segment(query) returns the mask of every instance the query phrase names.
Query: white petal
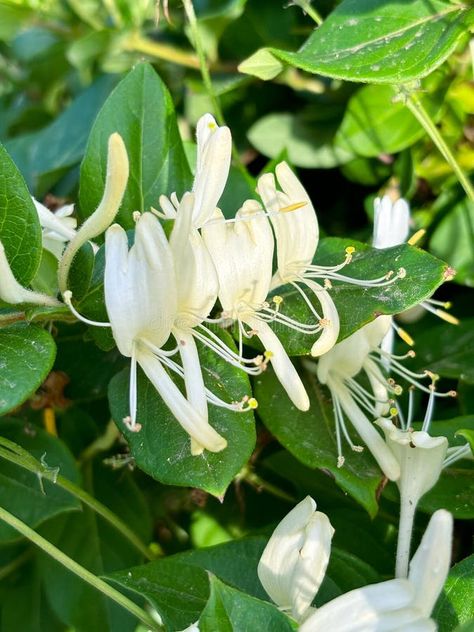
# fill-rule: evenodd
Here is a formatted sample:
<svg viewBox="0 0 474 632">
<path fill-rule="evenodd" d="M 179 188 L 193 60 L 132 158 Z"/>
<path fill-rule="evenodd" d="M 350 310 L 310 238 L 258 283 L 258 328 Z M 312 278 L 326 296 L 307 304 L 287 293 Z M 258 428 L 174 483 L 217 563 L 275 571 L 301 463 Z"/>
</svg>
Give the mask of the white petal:
<svg viewBox="0 0 474 632">
<path fill-rule="evenodd" d="M 384 629 L 383 624 L 384 614 L 399 610 L 401 626 L 404 622 L 404 609 L 408 607 L 413 597 L 412 586 L 407 580 L 397 579 L 356 589 L 334 599 L 320 608 L 300 626 L 299 632 L 380 632 Z M 389 629 L 396 630 L 397 626 Z M 399 626 L 398 629 L 406 629 Z"/>
<path fill-rule="evenodd" d="M 127 356 L 131 355 L 131 345 L 134 339 L 146 338 L 157 347 L 161 347 L 170 335 L 171 327 L 175 319 L 177 306 L 175 277 L 171 252 L 163 230 L 158 220 L 150 213 L 143 213 L 136 225 L 135 242 L 128 253 L 127 238 L 125 231 L 117 225 L 112 226 L 106 233 L 106 259 L 104 284 L 106 305 L 114 336 L 121 353 Z"/>
<path fill-rule="evenodd" d="M 386 380 L 379 366 L 368 356 L 364 363 L 364 367 L 374 395 L 378 401 L 375 404 L 375 411 L 376 415 L 380 416 L 388 414 L 390 408 L 388 391 L 385 385 L 386 384 Z"/>
<path fill-rule="evenodd" d="M 235 216 L 238 221 L 232 224 L 225 224 L 222 212 L 216 209 L 212 221 L 202 229 L 203 238 L 214 263 L 219 282 L 219 298 L 224 311 L 231 312 L 250 306 L 258 306 L 266 300 L 271 280 L 274 241 L 270 225 L 266 216 L 260 212 L 260 206 L 255 201 L 247 201 Z"/>
<path fill-rule="evenodd" d="M 297 504 L 283 519 L 274 530 L 263 552 L 258 565 L 258 576 L 266 592 L 279 607 L 288 608 L 292 606 L 292 583 L 294 575 L 294 570 L 299 560 L 300 552 L 305 540 L 305 529 L 315 512 L 317 503 L 308 495 L 304 500 Z"/>
<path fill-rule="evenodd" d="M 148 378 L 153 384 L 172 413 L 183 428 L 195 441 L 206 449 L 213 452 L 219 452 L 226 448 L 228 442 L 214 430 L 204 417 L 198 413 L 183 395 L 161 364 L 158 358 L 141 345 L 137 351 L 137 360 Z"/>
<path fill-rule="evenodd" d="M 442 590 L 449 571 L 451 558 L 453 519 L 451 514 L 445 510 L 438 510 L 432 516 L 419 546 L 410 563 L 409 580 L 414 587 L 415 593 L 414 604 L 424 616 L 429 617 Z"/>
<path fill-rule="evenodd" d="M 321 306 L 322 314 L 322 318 L 329 323 L 323 327 L 322 332 L 317 340 L 313 345 L 311 351 L 311 355 L 315 357 L 323 355 L 333 348 L 339 335 L 340 325 L 337 309 L 330 295 L 321 285 L 314 281 L 309 279 L 305 279 L 306 285 L 313 291 Z"/>
<path fill-rule="evenodd" d="M 343 381 L 337 378 L 330 378 L 328 382 L 329 387 L 335 394 L 339 400 L 343 410 L 385 474 L 391 480 L 397 480 L 400 476 L 400 467 L 399 462 L 372 423 L 366 416 L 358 406 Z"/>
<path fill-rule="evenodd" d="M 258 179 L 257 190 L 263 201 L 266 208 L 271 214 L 271 221 L 275 232 L 277 245 L 278 270 L 280 277 L 284 283 L 295 279 L 296 274 L 302 274 L 306 268 L 312 261 L 318 244 L 319 232 L 317 217 L 308 194 L 296 176 L 284 161 L 277 165 L 275 172 L 283 193 L 277 190 L 273 173 L 265 174 Z M 280 212 L 281 208 L 287 207 L 302 202 L 306 202 L 304 206 L 295 210 L 286 212 Z"/>
<path fill-rule="evenodd" d="M 299 559 L 293 575 L 293 579 L 291 583 L 292 605 L 292 613 L 296 620 L 301 620 L 314 599 L 324 578 L 329 560 L 331 549 L 331 543 L 334 531 L 328 517 L 323 512 L 315 512 L 305 528 L 305 541 L 301 549 Z"/>
<path fill-rule="evenodd" d="M 218 127 L 213 117 L 207 113 L 197 123 L 197 157 L 196 172 L 192 190 L 195 195 L 195 203 L 193 215 L 193 223 L 196 228 L 203 226 L 212 216 L 222 194 L 227 180 L 230 166 L 232 143 L 229 127 Z"/>
<path fill-rule="evenodd" d="M 49 306 L 62 306 L 63 304 L 55 298 L 41 293 L 29 290 L 20 285 L 14 276 L 8 261 L 3 244 L 0 241 L 0 299 L 10 304 L 32 303 L 33 304 Z"/>
<path fill-rule="evenodd" d="M 382 199 L 376 198 L 374 202 L 374 225 L 373 246 L 376 248 L 388 248 L 405 242 L 408 236 L 409 228 L 410 215 L 408 203 L 403 199 L 399 199 L 394 203 L 386 194 Z"/>
<path fill-rule="evenodd" d="M 248 316 L 244 321 L 253 329 L 267 351 L 271 352 L 272 356 L 270 361 L 277 377 L 293 403 L 300 410 L 305 411 L 309 409 L 310 405 L 309 398 L 299 375 L 280 341 L 268 324 L 252 317 Z"/>
<path fill-rule="evenodd" d="M 178 327 L 194 327 L 208 316 L 216 301 L 219 289 L 217 275 L 212 259 L 204 242 L 198 231 L 192 225 L 192 218 L 194 199 L 193 194 L 185 194 L 179 206 L 170 240 L 170 246 L 172 251 L 176 276 L 178 307 Z"/>
<path fill-rule="evenodd" d="M 76 220 L 71 218 L 61 219 L 60 213 L 61 209 L 56 213 L 54 213 L 40 203 L 34 198 L 32 198 L 36 208 L 41 227 L 51 232 L 63 241 L 68 241 L 75 237 L 76 232 L 74 227 Z M 61 207 L 64 209 L 73 208 L 73 204 L 66 207 Z"/>
<path fill-rule="evenodd" d="M 114 220 L 119 209 L 126 189 L 129 171 L 128 155 L 123 141 L 119 133 L 114 133 L 109 137 L 108 146 L 107 169 L 104 192 L 99 206 L 80 228 L 65 250 L 59 265 L 58 276 L 59 289 L 63 294 L 67 289 L 68 273 L 73 260 L 77 252 L 83 244 L 97 236 L 106 230 Z"/>
<path fill-rule="evenodd" d="M 191 405 L 203 419 L 208 420 L 208 408 L 204 382 L 201 369 L 197 348 L 192 334 L 186 331 L 174 329 L 173 334 L 179 346 L 179 351 L 183 367 L 186 392 L 186 397 Z M 202 453 L 204 447 L 199 444 L 191 437 L 191 454 L 196 455 Z"/>
</svg>

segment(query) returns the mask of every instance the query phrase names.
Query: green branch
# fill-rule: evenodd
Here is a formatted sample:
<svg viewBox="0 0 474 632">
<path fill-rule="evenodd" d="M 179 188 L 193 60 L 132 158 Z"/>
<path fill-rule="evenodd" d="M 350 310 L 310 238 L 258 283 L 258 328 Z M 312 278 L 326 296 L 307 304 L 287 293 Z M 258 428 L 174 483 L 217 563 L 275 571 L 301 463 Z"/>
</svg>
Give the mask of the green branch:
<svg viewBox="0 0 474 632">
<path fill-rule="evenodd" d="M 0 507 L 0 519 L 9 525 L 50 556 L 84 581 L 103 594 L 127 610 L 139 620 L 146 625 L 149 630 L 158 630 L 159 628 L 149 614 L 142 608 L 137 605 L 127 597 L 69 557 L 23 522 L 7 511 L 2 507 Z"/>
<path fill-rule="evenodd" d="M 0 448 L 0 457 L 25 469 L 33 473 L 41 480 L 43 479 L 48 480 L 62 488 L 81 501 L 104 519 L 118 531 L 148 560 L 155 559 L 148 548 L 127 525 L 114 513 L 99 501 L 84 490 L 59 474 L 57 470 L 53 468 L 49 468 L 41 463 L 34 457 L 20 446 L 9 440 L 0 436 L 0 445 L 5 446 Z"/>
</svg>

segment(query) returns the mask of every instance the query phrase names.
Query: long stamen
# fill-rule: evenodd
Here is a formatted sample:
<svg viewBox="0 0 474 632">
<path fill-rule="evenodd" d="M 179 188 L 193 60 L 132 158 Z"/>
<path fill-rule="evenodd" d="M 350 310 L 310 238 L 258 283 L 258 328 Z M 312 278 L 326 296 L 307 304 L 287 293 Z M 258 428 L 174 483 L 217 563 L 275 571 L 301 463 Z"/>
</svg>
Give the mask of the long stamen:
<svg viewBox="0 0 474 632">
<path fill-rule="evenodd" d="M 213 332 L 207 328 L 202 325 L 198 325 L 198 328 L 202 329 L 207 334 L 203 335 L 196 331 L 196 327 L 193 331 L 193 336 L 196 332 L 199 336 L 202 336 L 198 338 L 207 345 L 207 336 L 211 337 L 214 342 L 225 352 L 229 354 L 230 357 L 241 363 L 246 364 L 254 364 L 259 356 L 252 358 L 245 358 L 240 355 L 236 353 L 230 348 Z"/>
<path fill-rule="evenodd" d="M 434 408 L 435 396 L 435 388 L 433 383 L 430 387 L 430 394 L 422 426 L 422 431 L 428 432 L 432 420 Z"/>
<path fill-rule="evenodd" d="M 311 311 L 318 321 L 318 322 L 321 321 L 321 317 L 313 305 L 310 300 L 306 295 L 302 288 L 299 287 L 297 283 L 293 282 L 290 284 L 297 289 L 297 290 L 303 298 L 305 302 Z"/>
<path fill-rule="evenodd" d="M 358 452 L 363 452 L 363 447 L 354 444 L 350 436 L 345 423 L 344 418 L 344 414 L 339 400 L 337 396 L 334 399 L 335 405 L 337 409 L 337 414 L 339 418 L 339 422 L 345 438 L 348 443 L 353 451 Z"/>
<path fill-rule="evenodd" d="M 132 350 L 130 374 L 129 391 L 129 407 L 130 415 L 122 420 L 131 432 L 136 432 L 140 431 L 142 426 L 136 421 L 137 409 L 137 364 L 135 342 L 132 345 Z"/>
<path fill-rule="evenodd" d="M 414 341 L 412 337 L 401 327 L 397 324 L 395 322 L 393 318 L 391 320 L 391 325 L 397 334 L 404 342 L 410 346 L 414 346 Z M 392 356 L 395 357 L 397 356 Z"/>
<path fill-rule="evenodd" d="M 421 305 L 423 308 L 449 323 L 455 325 L 459 325 L 460 321 L 455 317 L 451 314 L 441 309 L 433 307 L 430 303 L 437 304 L 446 305 L 442 303 L 437 301 L 436 302 L 427 300 L 422 302 Z"/>
<path fill-rule="evenodd" d="M 63 294 L 64 301 L 70 310 L 77 319 L 89 325 L 100 327 L 112 327 L 111 323 L 107 322 L 99 322 L 90 320 L 83 316 L 76 310 L 72 304 L 72 293 L 70 290 L 66 290 Z"/>
<path fill-rule="evenodd" d="M 257 400 L 252 397 L 244 396 L 240 402 L 228 403 L 221 399 L 211 391 L 205 387 L 206 399 L 212 404 L 237 412 L 247 412 L 256 409 L 258 405 Z M 184 378 L 184 371 L 182 367 L 168 356 L 161 356 L 161 350 L 145 340 L 143 342 L 159 359 L 163 364 L 179 376 L 179 377 Z"/>
</svg>

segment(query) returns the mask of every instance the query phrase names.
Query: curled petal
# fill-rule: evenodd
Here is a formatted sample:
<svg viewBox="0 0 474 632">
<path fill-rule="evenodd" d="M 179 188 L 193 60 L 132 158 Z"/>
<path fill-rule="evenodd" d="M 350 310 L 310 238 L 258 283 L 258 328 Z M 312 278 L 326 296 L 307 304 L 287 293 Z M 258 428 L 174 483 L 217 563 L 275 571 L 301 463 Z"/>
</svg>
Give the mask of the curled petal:
<svg viewBox="0 0 474 632">
<path fill-rule="evenodd" d="M 321 306 L 323 320 L 325 321 L 323 327 L 322 332 L 317 340 L 313 345 L 311 349 L 311 355 L 315 357 L 323 355 L 333 348 L 337 341 L 339 335 L 340 327 L 339 316 L 335 305 L 329 293 L 319 284 L 313 280 L 305 279 L 306 285 L 313 291 Z"/>
<path fill-rule="evenodd" d="M 80 228 L 63 253 L 58 270 L 59 289 L 63 294 L 67 289 L 68 273 L 73 260 L 77 252 L 83 244 L 105 231 L 113 222 L 120 207 L 127 184 L 129 172 L 129 166 L 127 152 L 121 136 L 117 133 L 113 133 L 109 138 L 108 145 L 107 170 L 104 194 L 98 207 Z"/>
<path fill-rule="evenodd" d="M 270 361 L 277 377 L 293 403 L 300 410 L 305 411 L 309 409 L 310 405 L 310 401 L 304 386 L 296 370 L 282 344 L 276 335 L 267 323 L 261 321 L 256 318 L 248 316 L 244 320 L 256 333 L 266 350 L 272 353 Z"/>
<path fill-rule="evenodd" d="M 394 202 L 386 195 L 381 198 L 376 198 L 374 202 L 374 225 L 373 246 L 376 248 L 388 248 L 405 242 L 408 236 L 409 228 L 410 215 L 408 203 L 402 198 Z"/>
</svg>

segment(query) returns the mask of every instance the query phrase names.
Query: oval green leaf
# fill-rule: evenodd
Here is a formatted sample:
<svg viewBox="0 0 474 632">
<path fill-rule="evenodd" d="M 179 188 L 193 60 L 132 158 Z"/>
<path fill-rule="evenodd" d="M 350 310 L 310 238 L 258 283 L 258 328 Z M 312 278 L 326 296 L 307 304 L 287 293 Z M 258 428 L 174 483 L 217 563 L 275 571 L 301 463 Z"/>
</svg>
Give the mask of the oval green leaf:
<svg viewBox="0 0 474 632">
<path fill-rule="evenodd" d="M 394 7 L 393 0 L 343 0 L 322 25 L 315 30 L 298 52 L 290 52 L 272 48 L 268 51 L 280 60 L 309 72 L 351 81 L 377 83 L 403 83 L 424 77 L 434 70 L 452 53 L 461 37 L 467 33 L 474 20 L 474 10 L 463 4 L 440 0 L 399 0 Z"/>
<path fill-rule="evenodd" d="M 51 369 L 55 358 L 56 350 L 54 340 L 48 332 L 36 325 L 16 324 L 0 330 L 0 416 L 22 404 L 42 383 Z"/>
<path fill-rule="evenodd" d="M 42 242 L 41 229 L 37 213 L 24 179 L 4 147 L 0 144 L 0 239 L 5 249 L 10 265 L 15 276 L 22 285 L 28 285 L 34 277 L 40 262 L 42 251 Z"/>
<path fill-rule="evenodd" d="M 179 133 L 172 101 L 167 88 L 149 64 L 138 64 L 120 83 L 111 94 L 100 111 L 91 132 L 81 167 L 80 188 L 80 213 L 85 217 L 89 216 L 97 207 L 103 194 L 106 170 L 107 144 L 109 136 L 114 132 L 119 132 L 126 145 L 130 166 L 130 175 L 127 188 L 117 220 L 126 228 L 134 228 L 133 211 L 145 211 L 157 206 L 160 194 L 170 195 L 174 191 L 181 195 L 191 185 L 191 176 Z"/>
</svg>

